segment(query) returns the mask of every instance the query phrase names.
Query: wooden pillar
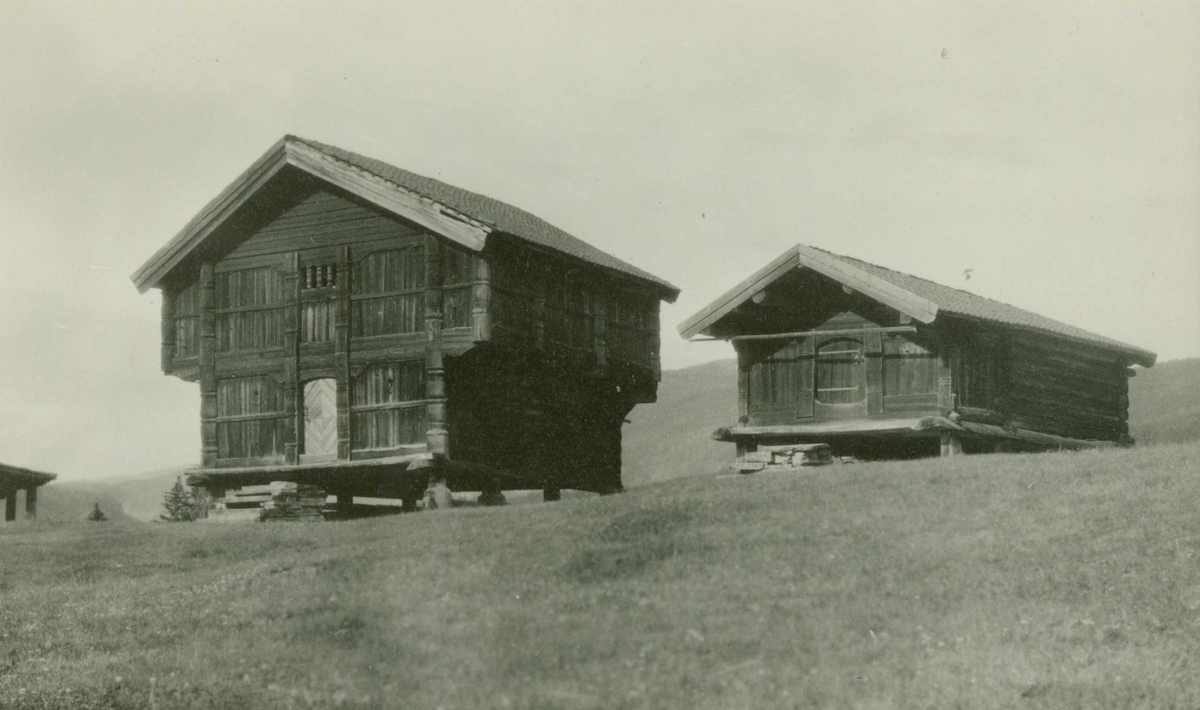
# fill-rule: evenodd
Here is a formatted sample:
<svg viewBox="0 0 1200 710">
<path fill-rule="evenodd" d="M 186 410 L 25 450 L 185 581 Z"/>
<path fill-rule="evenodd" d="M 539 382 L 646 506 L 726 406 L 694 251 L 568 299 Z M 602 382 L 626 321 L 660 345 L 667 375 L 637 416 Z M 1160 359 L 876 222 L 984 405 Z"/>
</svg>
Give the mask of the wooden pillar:
<svg viewBox="0 0 1200 710">
<path fill-rule="evenodd" d="M 425 314 L 426 336 L 425 380 L 426 384 L 427 443 L 430 451 L 435 457 L 444 458 L 449 457 L 449 436 L 446 419 L 446 398 L 442 344 L 443 309 L 442 268 L 442 247 L 439 239 L 432 235 L 425 235 Z"/>
<path fill-rule="evenodd" d="M 5 500 L 5 522 L 11 522 L 16 520 L 17 508 L 17 490 L 14 489 L 7 493 Z"/>
<path fill-rule="evenodd" d="M 31 520 L 36 518 L 37 500 L 37 494 L 38 488 L 35 486 L 29 486 L 26 490 L 25 512 L 26 518 Z"/>
<path fill-rule="evenodd" d="M 283 324 L 284 412 L 287 416 L 284 426 L 284 457 L 287 464 L 297 464 L 301 433 L 303 429 L 303 407 L 299 405 L 301 396 L 299 377 L 299 319 L 300 281 L 299 274 L 300 266 L 298 256 L 294 251 L 285 258 L 285 273 L 283 279 L 284 313 Z"/>
<path fill-rule="evenodd" d="M 160 291 L 162 297 L 161 314 L 161 368 L 165 374 L 171 372 L 176 345 L 176 334 L 174 320 L 174 309 L 173 305 L 174 297 L 167 287 L 163 286 Z"/>
<path fill-rule="evenodd" d="M 653 377 L 655 382 L 660 382 L 662 378 L 661 361 L 661 334 L 660 330 L 661 316 L 660 317 L 661 303 L 656 296 L 654 297 L 652 334 L 650 338 L 651 360 L 651 366 Z"/>
<path fill-rule="evenodd" d="M 948 338 L 943 336 L 938 338 L 938 407 L 942 416 L 948 416 L 955 406 L 953 391 L 952 345 Z"/>
<path fill-rule="evenodd" d="M 337 428 L 337 455 L 339 460 L 347 460 L 351 459 L 350 374 L 350 319 L 351 309 L 350 298 L 351 264 L 349 247 L 343 245 L 338 251 L 336 298 L 334 309 L 334 364 L 336 384 Z"/>
<path fill-rule="evenodd" d="M 353 507 L 353 496 L 346 494 L 337 494 L 335 497 L 335 505 L 339 517 L 349 517 Z"/>
<path fill-rule="evenodd" d="M 734 345 L 737 356 L 737 402 L 738 424 L 748 422 L 749 402 L 748 392 L 749 388 L 750 360 L 749 345 L 744 341 L 734 341 Z"/>
<path fill-rule="evenodd" d="M 199 360 L 201 399 L 201 428 L 202 466 L 206 468 L 214 468 L 218 457 L 217 402 L 216 361 L 215 277 L 212 264 L 201 265 L 199 278 L 200 282 Z"/>
<path fill-rule="evenodd" d="M 491 288 L 490 265 L 486 257 L 482 254 L 475 254 L 473 258 L 474 278 L 472 293 L 472 342 L 479 343 L 489 341 L 491 337 Z"/>
<path fill-rule="evenodd" d="M 948 432 L 941 435 L 941 440 L 940 455 L 943 457 L 961 455 L 962 453 L 961 441 L 957 433 Z"/>
<path fill-rule="evenodd" d="M 883 414 L 883 346 L 881 333 L 868 333 L 864 338 L 865 351 L 867 409 L 869 415 Z"/>
<path fill-rule="evenodd" d="M 548 485 L 543 488 L 543 498 L 544 502 L 555 502 L 561 500 L 561 490 L 557 487 Z"/>
</svg>

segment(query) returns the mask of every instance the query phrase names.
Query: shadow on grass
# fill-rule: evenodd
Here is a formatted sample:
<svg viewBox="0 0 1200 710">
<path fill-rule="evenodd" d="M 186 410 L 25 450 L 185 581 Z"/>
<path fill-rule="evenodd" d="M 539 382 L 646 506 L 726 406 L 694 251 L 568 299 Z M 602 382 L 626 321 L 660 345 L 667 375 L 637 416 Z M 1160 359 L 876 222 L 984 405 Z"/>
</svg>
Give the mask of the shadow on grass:
<svg viewBox="0 0 1200 710">
<path fill-rule="evenodd" d="M 561 575 L 569 581 L 581 584 L 594 584 L 612 580 L 625 579 L 648 571 L 667 561 L 683 556 L 698 557 L 711 550 L 712 546 L 693 537 L 685 539 L 678 534 L 691 528 L 696 521 L 697 505 L 673 505 L 645 510 L 635 510 L 615 518 L 601 529 L 594 542 L 588 541 L 583 549 L 578 550 L 563 567 Z"/>
</svg>

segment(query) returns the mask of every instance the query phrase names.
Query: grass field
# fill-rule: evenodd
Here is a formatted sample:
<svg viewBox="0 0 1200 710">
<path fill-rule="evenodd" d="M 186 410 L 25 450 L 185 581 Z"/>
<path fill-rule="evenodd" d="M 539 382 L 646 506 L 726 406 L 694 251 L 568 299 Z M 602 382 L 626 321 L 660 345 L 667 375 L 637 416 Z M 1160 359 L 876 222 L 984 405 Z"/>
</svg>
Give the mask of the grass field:
<svg viewBox="0 0 1200 710">
<path fill-rule="evenodd" d="M 343 523 L 248 525 L 86 524 L 0 527 L 0 706 L 7 708 L 355 707 L 438 708 L 842 708 L 1198 708 L 1200 700 L 1200 446 L 1181 445 L 1113 452 L 983 456 L 916 462 L 825 467 L 808 475 L 684 480 L 637 488 L 623 495 L 496 509 L 465 509 Z"/>
</svg>

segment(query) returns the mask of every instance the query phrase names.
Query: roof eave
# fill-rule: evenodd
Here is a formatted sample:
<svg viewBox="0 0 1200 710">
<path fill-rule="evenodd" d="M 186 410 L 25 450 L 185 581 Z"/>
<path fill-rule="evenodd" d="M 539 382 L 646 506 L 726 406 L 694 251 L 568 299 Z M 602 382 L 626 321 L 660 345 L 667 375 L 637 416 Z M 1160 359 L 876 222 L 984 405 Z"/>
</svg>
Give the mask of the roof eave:
<svg viewBox="0 0 1200 710">
<path fill-rule="evenodd" d="M 798 243 L 786 251 L 766 266 L 680 324 L 678 331 L 685 340 L 705 332 L 728 314 L 775 281 L 799 267 L 806 267 L 899 311 L 922 323 L 931 324 L 939 314 L 937 304 L 876 277 L 829 254 Z"/>
</svg>

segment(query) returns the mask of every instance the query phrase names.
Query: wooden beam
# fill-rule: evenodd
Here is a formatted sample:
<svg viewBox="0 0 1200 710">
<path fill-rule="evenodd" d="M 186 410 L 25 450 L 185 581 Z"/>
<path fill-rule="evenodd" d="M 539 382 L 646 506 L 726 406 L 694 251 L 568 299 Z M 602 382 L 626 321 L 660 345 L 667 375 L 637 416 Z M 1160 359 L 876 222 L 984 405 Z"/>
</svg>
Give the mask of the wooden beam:
<svg viewBox="0 0 1200 710">
<path fill-rule="evenodd" d="M 301 386 L 299 376 L 299 337 L 300 265 L 297 253 L 293 252 L 284 258 L 286 271 L 282 281 L 284 300 L 283 330 L 284 410 L 287 420 L 284 426 L 284 457 L 287 464 L 296 464 L 299 460 L 299 452 L 304 426 Z"/>
<path fill-rule="evenodd" d="M 17 491 L 13 489 L 5 498 L 5 522 L 11 522 L 16 520 L 17 510 Z"/>
<path fill-rule="evenodd" d="M 772 334 L 761 334 L 733 336 L 727 339 L 734 342 L 743 341 L 792 339 L 804 337 L 857 335 L 892 333 L 909 333 L 916 332 L 917 328 L 913 326 L 892 326 L 890 327 L 862 328 L 829 330 L 814 330 L 799 332 Z"/>
<path fill-rule="evenodd" d="M 201 264 L 200 277 L 199 359 L 201 400 L 201 453 L 202 465 L 207 468 L 215 468 L 219 451 L 218 432 L 216 420 L 217 414 L 217 407 L 215 311 L 215 278 L 212 263 Z"/>
<path fill-rule="evenodd" d="M 852 419 L 837 421 L 816 422 L 798 425 L 752 426 L 739 426 L 718 429 L 713 433 L 712 438 L 719 441 L 735 441 L 741 438 L 749 438 L 783 436 L 807 436 L 885 433 L 904 433 L 913 431 L 918 419 L 908 418 L 904 419 Z"/>
<path fill-rule="evenodd" d="M 416 224 L 476 252 L 483 250 L 491 228 L 444 205 L 379 177 L 356 168 L 299 141 L 287 141 L 285 145 L 286 159 L 288 163 Z"/>
<path fill-rule="evenodd" d="M 449 434 L 447 430 L 446 403 L 442 341 L 443 315 L 443 265 L 442 248 L 439 238 L 433 235 L 426 235 L 424 239 L 425 262 L 425 291 L 424 295 L 426 336 L 425 363 L 426 404 L 427 424 L 426 440 L 431 454 L 444 458 L 449 456 Z"/>
<path fill-rule="evenodd" d="M 345 461 L 351 458 L 352 425 L 350 413 L 351 399 L 350 352 L 351 273 L 352 269 L 349 247 L 344 245 L 338 248 L 336 299 L 334 310 L 334 366 L 336 386 L 337 426 L 337 459 Z"/>
<path fill-rule="evenodd" d="M 160 361 L 162 370 L 166 375 L 171 372 L 174 358 L 176 343 L 176 335 L 173 308 L 174 295 L 166 288 L 161 288 L 160 292 L 162 300 L 161 307 L 161 321 L 160 325 L 161 339 Z"/>
<path fill-rule="evenodd" d="M 38 486 L 31 486 L 25 489 L 26 493 L 26 497 L 25 514 L 27 519 L 35 519 L 37 510 Z"/>
<path fill-rule="evenodd" d="M 477 343 L 485 342 L 491 340 L 491 318 L 492 308 L 490 263 L 487 256 L 480 254 L 473 255 L 474 279 L 472 293 L 472 342 Z"/>
</svg>

